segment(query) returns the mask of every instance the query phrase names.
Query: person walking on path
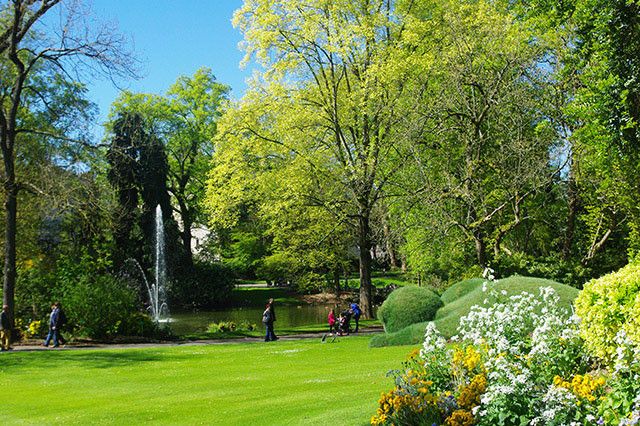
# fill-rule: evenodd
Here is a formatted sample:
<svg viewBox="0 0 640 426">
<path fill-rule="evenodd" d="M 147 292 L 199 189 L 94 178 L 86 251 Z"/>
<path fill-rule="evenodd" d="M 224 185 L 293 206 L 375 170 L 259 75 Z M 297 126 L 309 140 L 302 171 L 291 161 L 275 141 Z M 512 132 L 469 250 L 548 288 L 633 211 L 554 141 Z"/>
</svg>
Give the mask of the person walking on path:
<svg viewBox="0 0 640 426">
<path fill-rule="evenodd" d="M 262 321 L 265 326 L 266 331 L 265 338 L 265 342 L 273 341 L 277 340 L 273 332 L 273 313 L 271 304 L 267 303 L 265 311 L 263 313 Z"/>
<path fill-rule="evenodd" d="M 0 351 L 7 351 L 11 349 L 10 345 L 11 341 L 11 323 L 8 312 L 8 305 L 3 305 L 2 311 L 0 314 Z"/>
<path fill-rule="evenodd" d="M 57 305 L 58 311 L 58 328 L 57 326 L 58 334 L 58 340 L 60 344 L 65 345 L 66 343 L 66 339 L 62 336 L 62 331 L 67 322 L 67 318 L 65 313 L 60 302 L 55 302 L 56 307 Z"/>
<path fill-rule="evenodd" d="M 57 304 L 54 303 L 52 306 L 52 311 L 50 315 L 49 324 L 49 332 L 42 346 L 48 347 L 49 343 L 53 338 L 53 347 L 55 348 L 59 346 L 59 327 L 60 311 Z"/>
<path fill-rule="evenodd" d="M 353 317 L 355 321 L 355 328 L 354 332 L 357 333 L 359 329 L 359 320 L 362 312 L 358 304 L 354 302 L 350 305 L 350 309 L 352 312 Z"/>
<path fill-rule="evenodd" d="M 331 334 L 333 334 L 335 327 L 336 319 L 334 309 L 330 309 L 328 316 L 329 332 Z"/>
<path fill-rule="evenodd" d="M 274 299 L 272 298 L 270 298 L 268 302 L 270 306 L 271 310 L 272 320 L 273 318 L 272 322 L 275 322 L 277 318 L 276 317 L 275 309 L 274 304 Z M 272 323 L 272 330 L 271 328 L 273 340 L 278 340 L 278 338 L 276 334 Z"/>
</svg>

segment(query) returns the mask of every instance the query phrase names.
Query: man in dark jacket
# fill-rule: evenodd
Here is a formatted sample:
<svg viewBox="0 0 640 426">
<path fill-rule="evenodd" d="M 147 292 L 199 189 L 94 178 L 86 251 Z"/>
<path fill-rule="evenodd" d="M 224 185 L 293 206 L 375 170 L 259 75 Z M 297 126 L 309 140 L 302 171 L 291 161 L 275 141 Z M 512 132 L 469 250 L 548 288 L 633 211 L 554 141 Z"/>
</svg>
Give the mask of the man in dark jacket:
<svg viewBox="0 0 640 426">
<path fill-rule="evenodd" d="M 8 305 L 3 305 L 2 311 L 0 315 L 0 350 L 5 351 L 10 349 L 11 335 L 11 322 L 8 313 Z"/>
<path fill-rule="evenodd" d="M 351 303 L 350 307 L 353 317 L 355 321 L 355 328 L 354 332 L 357 333 L 359 329 L 359 320 L 362 312 L 358 304 L 354 302 L 355 303 Z"/>
<path fill-rule="evenodd" d="M 272 323 L 271 331 L 272 335 L 272 340 L 277 340 L 279 339 L 275 333 L 274 329 L 273 324 L 276 320 L 276 315 L 274 305 L 274 300 L 275 299 L 271 298 L 268 300 L 268 304 L 269 304 L 271 309 Z"/>
<path fill-rule="evenodd" d="M 52 311 L 50 315 L 49 324 L 49 332 L 43 344 L 43 346 L 47 347 L 52 338 L 53 340 L 53 347 L 55 348 L 59 346 L 59 329 L 60 311 L 57 304 L 52 304 Z"/>
</svg>

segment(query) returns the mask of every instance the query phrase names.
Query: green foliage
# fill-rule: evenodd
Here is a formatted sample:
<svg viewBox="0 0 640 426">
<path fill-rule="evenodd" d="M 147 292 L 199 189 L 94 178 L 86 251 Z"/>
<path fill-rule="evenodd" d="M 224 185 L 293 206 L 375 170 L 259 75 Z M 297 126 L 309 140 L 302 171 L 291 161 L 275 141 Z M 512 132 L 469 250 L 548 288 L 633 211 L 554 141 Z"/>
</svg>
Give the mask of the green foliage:
<svg viewBox="0 0 640 426">
<path fill-rule="evenodd" d="M 113 209 L 115 251 L 113 255 L 117 267 L 122 266 L 128 258 L 134 258 L 143 265 L 153 265 L 155 237 L 155 218 L 157 205 L 161 206 L 165 237 L 165 249 L 168 275 L 174 278 L 184 258 L 184 247 L 178 244 L 178 227 L 174 217 L 167 185 L 167 177 L 169 169 L 165 146 L 150 126 L 145 117 L 133 108 L 122 107 L 115 110 L 116 118 L 109 125 L 111 142 L 107 154 L 107 159 L 109 164 L 108 179 L 117 195 L 117 207 Z"/>
<path fill-rule="evenodd" d="M 439 297 L 432 291 L 425 288 L 410 286 L 406 286 L 393 291 L 378 310 L 377 314 L 379 319 L 384 325 L 385 331 L 390 332 L 396 332 L 412 324 L 432 320 L 435 316 L 437 311 L 443 304 Z"/>
<path fill-rule="evenodd" d="M 581 333 L 586 342 L 587 347 L 597 356 L 611 363 L 616 355 L 616 335 L 623 330 L 629 338 L 638 345 L 640 345 L 640 262 L 636 260 L 617 271 L 586 283 L 575 302 L 577 314 L 582 318 Z"/>
<path fill-rule="evenodd" d="M 266 243 L 263 237 L 258 233 L 247 230 L 238 229 L 230 233 L 222 242 L 222 262 L 239 278 L 255 278 L 256 274 L 256 270 L 260 265 L 263 258 L 266 252 Z"/>
<path fill-rule="evenodd" d="M 244 321 L 238 324 L 233 321 L 222 321 L 217 323 L 212 323 L 208 325 L 207 330 L 208 333 L 217 334 L 223 333 L 221 334 L 229 333 L 247 331 L 253 331 L 257 329 L 257 325 L 253 323 L 249 323 L 248 321 Z"/>
<path fill-rule="evenodd" d="M 200 261 L 195 261 L 192 269 L 183 274 L 180 279 L 173 282 L 169 289 L 169 299 L 172 306 L 178 305 L 187 308 L 208 308 L 220 306 L 229 299 L 234 283 L 233 274 L 230 268 L 221 262 L 211 263 Z"/>
<path fill-rule="evenodd" d="M 580 289 L 591 278 L 602 274 L 620 266 L 620 262 L 626 262 L 626 255 L 623 247 L 617 247 L 621 249 L 613 253 L 613 249 L 602 253 L 597 260 L 585 265 L 575 259 L 562 259 L 558 255 L 544 256 L 531 256 L 518 251 L 510 256 L 503 255 L 495 257 L 491 264 L 493 269 L 500 272 L 501 276 L 521 275 L 526 276 L 534 276 L 564 283 Z"/>
<path fill-rule="evenodd" d="M 32 324 L 38 321 L 46 328 L 51 304 L 55 301 L 60 301 L 66 313 L 68 321 L 64 331 L 73 335 L 99 339 L 111 339 L 118 335 L 150 337 L 157 335 L 158 329 L 147 314 L 139 312 L 142 306 L 137 291 L 122 280 L 110 274 L 107 270 L 111 265 L 107 258 L 95 258 L 85 252 L 72 254 L 59 254 L 57 261 L 53 264 L 28 262 L 22 266 L 22 273 L 18 282 L 19 295 L 17 302 L 18 319 L 25 324 Z"/>
<path fill-rule="evenodd" d="M 117 331 L 118 337 L 123 336 L 131 337 L 135 336 L 144 337 L 155 337 L 163 334 L 166 337 L 167 330 L 160 330 L 157 323 L 155 323 L 151 317 L 146 313 L 138 311 L 123 315 L 120 321 L 117 325 Z"/>
<path fill-rule="evenodd" d="M 128 323 L 128 317 L 136 312 L 139 307 L 136 293 L 114 277 L 106 275 L 97 275 L 81 274 L 74 277 L 74 285 L 67 285 L 65 293 L 64 303 L 70 323 L 74 325 L 77 334 L 93 338 L 102 339 L 112 338 L 122 331 L 121 325 Z"/>
</svg>

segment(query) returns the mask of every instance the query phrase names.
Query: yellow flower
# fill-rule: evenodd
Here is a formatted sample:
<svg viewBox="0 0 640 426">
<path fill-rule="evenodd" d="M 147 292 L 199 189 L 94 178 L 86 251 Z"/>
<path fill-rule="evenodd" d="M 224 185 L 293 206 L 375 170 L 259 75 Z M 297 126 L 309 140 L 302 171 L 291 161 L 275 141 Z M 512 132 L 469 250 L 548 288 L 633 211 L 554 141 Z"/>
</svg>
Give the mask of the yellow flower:
<svg viewBox="0 0 640 426">
<path fill-rule="evenodd" d="M 575 375 L 570 382 L 565 380 L 558 376 L 554 377 L 553 382 L 555 386 L 565 388 L 579 398 L 592 402 L 597 398 L 594 392 L 598 392 L 599 388 L 603 387 L 606 381 L 603 377 L 594 378 L 592 375 Z"/>
<path fill-rule="evenodd" d="M 473 415 L 469 411 L 463 410 L 455 410 L 445 421 L 446 426 L 472 426 L 475 422 Z"/>
</svg>

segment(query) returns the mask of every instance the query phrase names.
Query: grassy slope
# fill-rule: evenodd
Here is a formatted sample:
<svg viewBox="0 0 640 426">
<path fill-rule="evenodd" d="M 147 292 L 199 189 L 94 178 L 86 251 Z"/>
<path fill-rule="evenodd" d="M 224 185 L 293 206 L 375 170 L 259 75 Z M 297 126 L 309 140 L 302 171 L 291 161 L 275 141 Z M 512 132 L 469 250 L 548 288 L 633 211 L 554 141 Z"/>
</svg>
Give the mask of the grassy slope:
<svg viewBox="0 0 640 426">
<path fill-rule="evenodd" d="M 481 305 L 487 296 L 482 290 L 483 279 L 472 279 L 463 281 L 455 284 L 443 294 L 441 298 L 445 304 L 436 314 L 435 324 L 440 332 L 446 337 L 450 337 L 456 333 L 460 318 L 466 315 L 474 305 Z M 549 280 L 530 277 L 513 276 L 498 281 L 494 287 L 498 292 L 505 290 L 509 296 L 518 294 L 524 291 L 538 295 L 540 287 L 553 287 L 559 295 L 563 306 L 569 307 L 578 293 L 577 289 Z M 427 322 L 412 325 L 395 333 L 377 336 L 372 339 L 371 346 L 379 346 L 398 344 L 415 344 L 421 342 Z"/>
<path fill-rule="evenodd" d="M 385 374 L 388 370 L 397 367 L 412 348 L 406 347 L 369 349 L 367 337 L 347 337 L 333 343 L 322 344 L 317 340 L 246 344 L 226 344 L 206 346 L 177 346 L 156 348 L 5 353 L 0 356 L 0 380 L 3 390 L 0 424 L 252 424 L 321 424 L 364 425 L 375 411 L 379 394 L 393 386 Z"/>
</svg>

